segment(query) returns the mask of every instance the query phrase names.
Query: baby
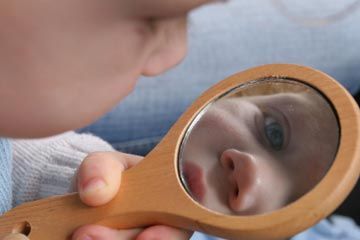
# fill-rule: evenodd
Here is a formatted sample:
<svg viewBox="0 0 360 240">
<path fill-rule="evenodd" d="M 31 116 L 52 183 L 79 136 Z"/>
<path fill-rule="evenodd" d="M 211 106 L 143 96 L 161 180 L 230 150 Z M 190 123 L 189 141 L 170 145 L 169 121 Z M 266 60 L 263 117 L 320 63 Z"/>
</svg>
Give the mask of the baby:
<svg viewBox="0 0 360 240">
<path fill-rule="evenodd" d="M 175 0 L 171 1 L 159 0 L 149 1 L 145 0 L 75 1 L 14 1 L 0 1 L 0 134 L 2 138 L 0 142 L 0 206 L 0 210 L 8 209 L 11 202 L 11 158 L 8 138 L 31 138 L 48 136 L 82 127 L 92 122 L 110 109 L 132 91 L 140 75 L 155 75 L 165 71 L 175 65 L 184 57 L 186 50 L 187 13 L 192 9 L 211 1 L 207 0 Z M 111 200 L 119 189 L 121 172 L 137 163 L 142 158 L 134 156 L 114 152 L 92 154 L 86 158 L 78 171 L 77 186 L 82 201 L 92 207 L 104 204 Z M 167 239 L 172 238 L 184 239 L 190 236 L 187 232 L 163 226 L 159 226 L 125 231 L 120 231 L 98 226 L 87 226 L 78 230 L 72 238 L 81 240 L 98 239 L 130 239 L 136 236 L 142 239 L 154 237 Z M 26 238 L 21 235 L 11 235 L 7 239 Z M 38 171 L 47 171 L 42 168 Z"/>
<path fill-rule="evenodd" d="M 307 86 L 287 81 L 280 82 L 276 80 L 275 84 L 268 81 L 243 88 L 232 94 L 214 102 L 205 110 L 204 114 L 194 126 L 184 144 L 180 167 L 187 190 L 200 203 L 210 209 L 223 213 L 244 215 L 259 214 L 275 210 L 297 199 L 313 188 L 326 173 L 334 159 L 337 151 L 339 136 L 339 129 L 336 117 L 327 101 L 318 93 Z"/>
</svg>

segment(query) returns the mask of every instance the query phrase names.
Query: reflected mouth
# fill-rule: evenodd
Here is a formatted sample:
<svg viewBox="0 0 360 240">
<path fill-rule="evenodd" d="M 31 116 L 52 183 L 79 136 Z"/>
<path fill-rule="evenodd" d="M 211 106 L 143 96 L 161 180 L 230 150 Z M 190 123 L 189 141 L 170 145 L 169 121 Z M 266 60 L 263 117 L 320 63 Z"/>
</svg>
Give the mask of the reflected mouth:
<svg viewBox="0 0 360 240">
<path fill-rule="evenodd" d="M 206 192 L 205 189 L 203 181 L 203 172 L 201 168 L 197 165 L 193 163 L 189 162 L 184 162 L 183 171 L 183 176 L 185 181 L 185 185 L 186 185 L 190 193 L 197 201 L 202 202 Z"/>
</svg>

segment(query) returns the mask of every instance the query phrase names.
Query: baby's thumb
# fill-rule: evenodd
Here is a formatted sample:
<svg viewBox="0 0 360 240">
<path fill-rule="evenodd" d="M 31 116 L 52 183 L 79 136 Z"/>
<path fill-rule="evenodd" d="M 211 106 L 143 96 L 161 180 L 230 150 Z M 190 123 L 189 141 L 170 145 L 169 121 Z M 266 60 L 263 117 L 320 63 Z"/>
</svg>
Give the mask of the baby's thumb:
<svg viewBox="0 0 360 240">
<path fill-rule="evenodd" d="M 93 153 L 87 156 L 81 165 L 78 172 L 77 186 L 81 200 L 86 204 L 90 206 L 97 206 L 105 204 L 114 198 L 118 191 L 120 186 L 122 172 L 133 165 L 140 161 L 141 157 L 134 156 L 117 152 L 100 152 L 96 153 Z"/>
<path fill-rule="evenodd" d="M 90 154 L 86 157 L 80 166 L 78 173 L 77 186 L 81 200 L 86 204 L 90 206 L 98 206 L 104 204 L 108 202 L 114 197 L 118 190 L 120 185 L 122 171 L 125 169 L 123 164 L 114 157 L 112 153 L 102 152 Z"/>
<path fill-rule="evenodd" d="M 14 233 L 9 235 L 8 235 L 4 238 L 1 240 L 29 240 L 25 235 L 18 233 Z"/>
</svg>

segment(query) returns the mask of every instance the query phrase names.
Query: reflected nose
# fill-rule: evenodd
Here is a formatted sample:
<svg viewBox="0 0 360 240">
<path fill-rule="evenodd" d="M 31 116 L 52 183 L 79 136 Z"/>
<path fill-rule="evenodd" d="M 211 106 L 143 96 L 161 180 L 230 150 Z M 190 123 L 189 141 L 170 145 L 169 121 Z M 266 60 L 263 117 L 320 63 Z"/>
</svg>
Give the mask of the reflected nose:
<svg viewBox="0 0 360 240">
<path fill-rule="evenodd" d="M 256 179 L 256 158 L 251 154 L 234 149 L 228 149 L 222 153 L 220 158 L 221 164 L 226 171 L 230 186 L 228 196 L 228 200 L 229 206 L 233 211 L 238 212 L 245 212 L 249 210 L 254 207 L 255 203 Z"/>
</svg>

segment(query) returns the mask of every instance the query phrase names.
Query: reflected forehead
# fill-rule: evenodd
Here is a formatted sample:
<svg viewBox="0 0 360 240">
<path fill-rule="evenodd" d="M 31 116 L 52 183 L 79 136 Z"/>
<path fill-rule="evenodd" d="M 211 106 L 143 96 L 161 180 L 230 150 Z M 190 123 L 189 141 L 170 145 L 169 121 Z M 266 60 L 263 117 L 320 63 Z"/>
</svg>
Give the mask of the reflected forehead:
<svg viewBox="0 0 360 240">
<path fill-rule="evenodd" d="M 333 123 L 333 120 L 335 120 L 335 116 L 331 108 L 326 99 L 325 100 L 322 96 L 315 92 L 300 92 L 298 93 L 278 93 L 270 95 L 262 96 L 257 96 L 249 97 L 249 100 L 261 106 L 265 106 L 274 107 L 283 112 L 287 112 L 289 117 L 296 117 L 291 115 L 307 117 L 311 117 L 314 122 L 323 122 L 329 121 Z"/>
<path fill-rule="evenodd" d="M 304 94 L 296 93 L 279 93 L 275 94 L 262 96 L 259 96 L 245 97 L 249 100 L 255 103 L 263 105 L 273 105 L 286 106 L 290 106 L 290 105 L 298 107 L 306 105 L 308 105 L 312 102 L 310 100 L 309 102 Z"/>
<path fill-rule="evenodd" d="M 297 129 L 299 125 L 303 129 L 307 129 L 314 135 L 324 140 L 336 139 L 338 124 L 336 119 L 336 115 L 327 100 L 317 92 L 313 91 L 303 91 L 305 92 L 291 93 L 279 93 L 271 95 L 248 97 L 248 100 L 256 104 L 260 107 L 268 108 L 273 108 L 283 113 L 289 121 L 290 125 Z M 301 135 L 306 134 L 302 130 Z"/>
</svg>

